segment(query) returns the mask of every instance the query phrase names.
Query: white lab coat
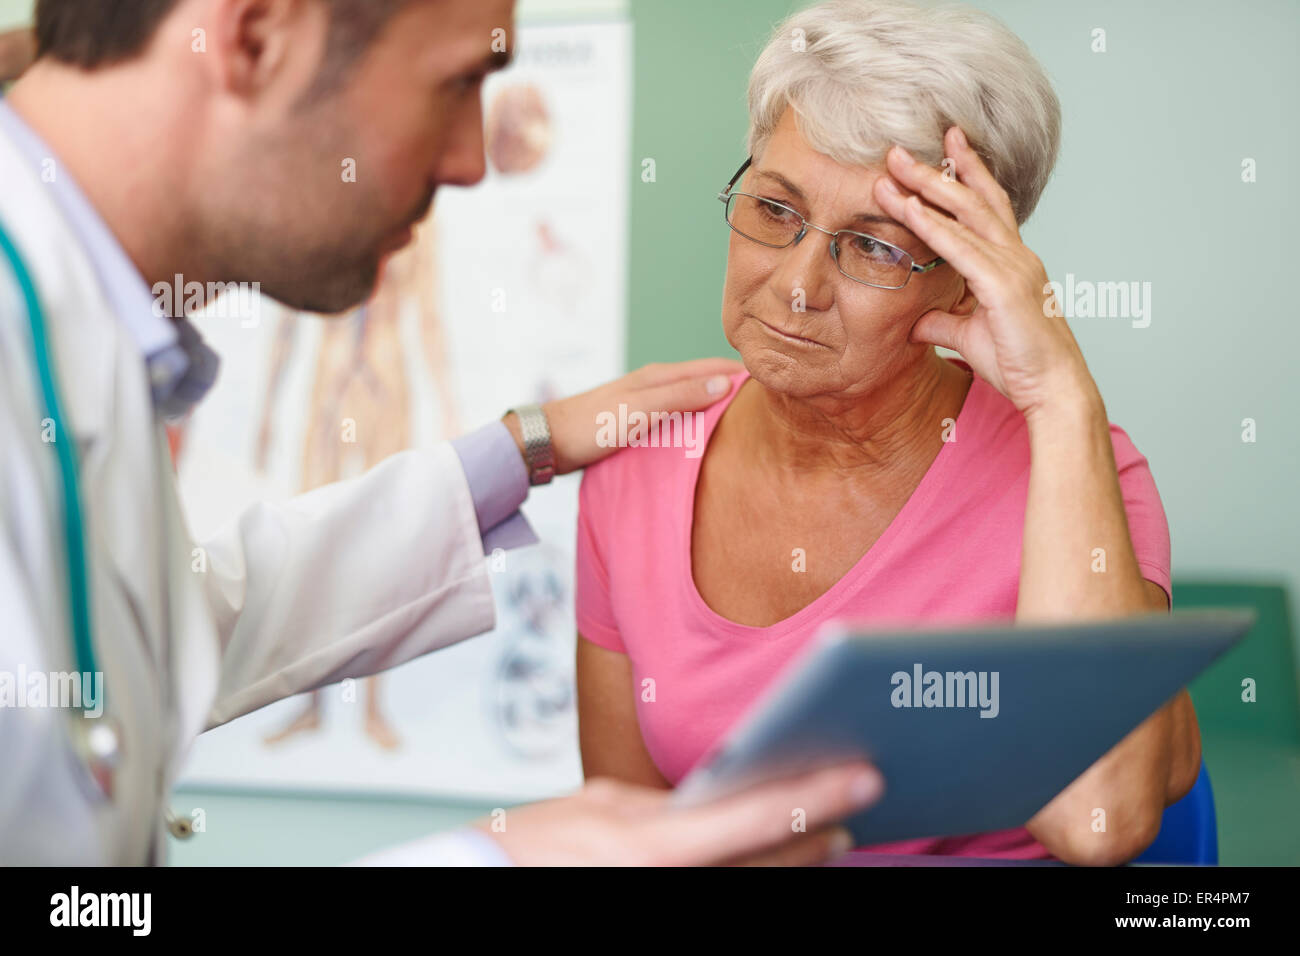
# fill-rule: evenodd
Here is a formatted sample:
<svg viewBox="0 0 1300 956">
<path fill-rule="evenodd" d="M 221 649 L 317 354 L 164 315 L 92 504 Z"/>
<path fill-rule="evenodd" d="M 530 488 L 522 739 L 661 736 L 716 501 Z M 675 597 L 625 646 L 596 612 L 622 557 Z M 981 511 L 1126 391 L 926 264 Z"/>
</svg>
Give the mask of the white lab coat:
<svg viewBox="0 0 1300 956">
<path fill-rule="evenodd" d="M 122 729 L 122 760 L 111 802 L 86 787 L 72 747 L 67 710 L 0 707 L 0 863 L 135 864 L 160 861 L 165 853 L 164 813 L 169 792 L 196 734 L 281 698 L 343 679 L 379 671 L 492 628 L 495 610 L 475 510 L 460 460 L 449 445 L 397 455 L 358 479 L 317 490 L 282 505 L 255 505 L 215 539 L 195 544 L 186 530 L 163 430 L 154 414 L 143 358 L 107 304 L 92 266 L 47 189 L 9 141 L 0 134 L 0 216 L 32 271 L 45 309 L 56 369 L 79 452 L 94 632 L 108 709 Z M 42 413 L 25 312 L 12 272 L 0 267 L 0 671 L 74 671 L 57 465 L 42 438 Z"/>
</svg>

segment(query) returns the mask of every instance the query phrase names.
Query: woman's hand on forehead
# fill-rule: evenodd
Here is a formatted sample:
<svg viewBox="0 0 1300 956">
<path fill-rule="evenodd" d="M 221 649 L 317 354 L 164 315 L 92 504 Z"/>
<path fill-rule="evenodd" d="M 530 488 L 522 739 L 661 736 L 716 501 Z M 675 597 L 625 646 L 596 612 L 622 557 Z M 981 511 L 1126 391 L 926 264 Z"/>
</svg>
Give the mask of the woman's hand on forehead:
<svg viewBox="0 0 1300 956">
<path fill-rule="evenodd" d="M 917 161 L 903 148 L 895 145 L 886 157 L 887 173 L 874 184 L 874 194 L 883 209 L 906 226 L 964 277 L 975 300 L 957 312 L 931 310 L 913 326 L 912 340 L 953 349 L 1030 419 L 1049 402 L 1073 399 L 1094 386 L 1078 345 L 1056 302 L 1043 263 L 1022 241 L 1010 199 L 958 127 L 952 127 L 945 136 L 945 163 L 943 171 Z"/>
</svg>

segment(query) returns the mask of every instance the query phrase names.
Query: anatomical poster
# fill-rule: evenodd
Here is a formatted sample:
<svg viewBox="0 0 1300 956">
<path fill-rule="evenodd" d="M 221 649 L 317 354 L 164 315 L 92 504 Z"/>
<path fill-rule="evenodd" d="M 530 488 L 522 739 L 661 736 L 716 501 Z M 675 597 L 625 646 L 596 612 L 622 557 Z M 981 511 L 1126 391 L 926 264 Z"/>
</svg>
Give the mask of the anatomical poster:
<svg viewBox="0 0 1300 956">
<path fill-rule="evenodd" d="M 190 528 L 200 541 L 257 500 L 276 500 L 362 472 L 398 449 L 426 447 L 496 419 L 510 406 L 584 390 L 623 372 L 631 95 L 631 27 L 614 23 L 520 26 L 511 67 L 490 77 L 483 91 L 487 178 L 472 189 L 442 188 L 412 244 L 386 261 L 372 299 L 348 315 L 326 318 L 299 314 L 262 299 L 253 322 L 199 315 L 195 325 L 224 359 L 215 391 L 172 436 Z M 542 797 L 568 790 L 580 781 L 573 682 L 573 547 L 578 477 L 567 476 L 532 492 L 524 510 L 543 544 L 508 552 L 504 571 L 493 575 L 498 622 L 496 630 L 378 676 L 277 703 L 202 736 L 186 768 L 186 784 L 383 791 L 508 800 Z"/>
</svg>

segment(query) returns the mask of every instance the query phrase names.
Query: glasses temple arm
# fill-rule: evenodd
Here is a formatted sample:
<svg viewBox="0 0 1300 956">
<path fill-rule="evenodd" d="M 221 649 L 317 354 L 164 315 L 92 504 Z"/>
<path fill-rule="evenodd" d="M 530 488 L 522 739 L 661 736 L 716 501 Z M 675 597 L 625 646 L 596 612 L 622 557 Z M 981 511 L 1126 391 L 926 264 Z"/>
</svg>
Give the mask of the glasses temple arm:
<svg viewBox="0 0 1300 956">
<path fill-rule="evenodd" d="M 717 198 L 721 201 L 726 201 L 730 192 L 735 185 L 752 163 L 752 157 L 746 158 L 746 160 L 727 184 L 718 194 Z"/>
</svg>

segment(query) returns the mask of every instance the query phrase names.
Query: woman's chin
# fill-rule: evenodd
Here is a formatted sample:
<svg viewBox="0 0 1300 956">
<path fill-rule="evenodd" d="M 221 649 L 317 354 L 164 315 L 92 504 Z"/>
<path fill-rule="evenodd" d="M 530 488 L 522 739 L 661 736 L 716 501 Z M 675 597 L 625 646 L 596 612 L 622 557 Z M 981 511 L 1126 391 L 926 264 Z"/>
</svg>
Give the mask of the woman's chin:
<svg viewBox="0 0 1300 956">
<path fill-rule="evenodd" d="M 807 361 L 770 347 L 753 347 L 741 351 L 741 359 L 751 378 L 768 389 L 795 398 L 819 393 L 824 390 L 824 374 L 818 369 L 811 367 Z"/>
</svg>

